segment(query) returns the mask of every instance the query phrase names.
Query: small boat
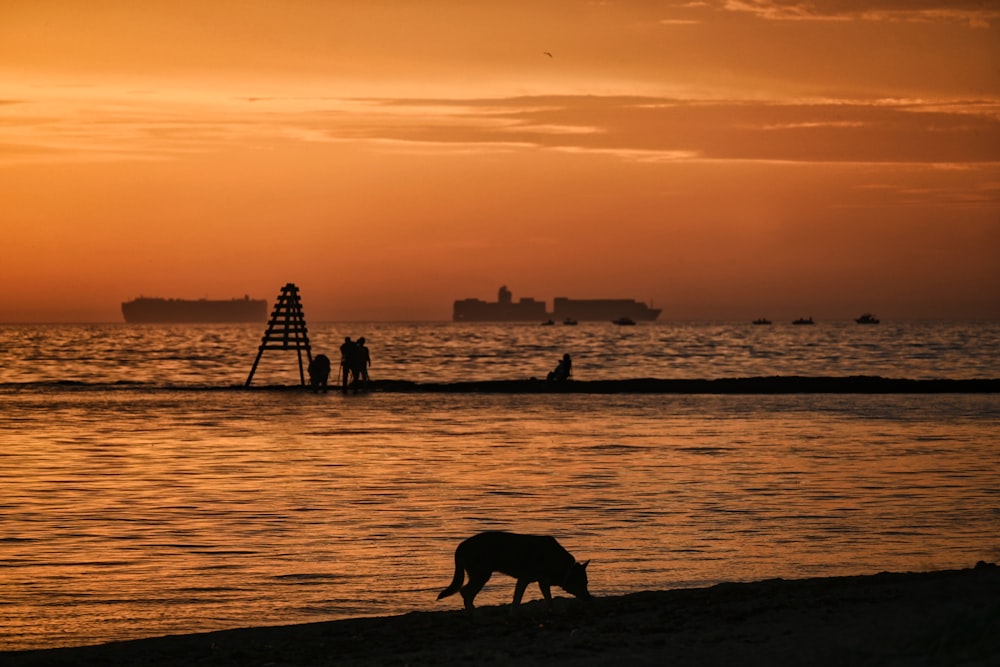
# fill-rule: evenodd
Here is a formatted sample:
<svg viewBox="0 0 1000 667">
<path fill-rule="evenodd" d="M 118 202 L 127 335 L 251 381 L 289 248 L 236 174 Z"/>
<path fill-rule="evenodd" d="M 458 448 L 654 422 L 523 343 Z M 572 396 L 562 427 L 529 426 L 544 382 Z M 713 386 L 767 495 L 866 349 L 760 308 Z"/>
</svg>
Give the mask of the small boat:
<svg viewBox="0 0 1000 667">
<path fill-rule="evenodd" d="M 569 317 L 568 317 L 563 321 L 564 326 L 565 325 L 571 326 L 579 324 L 577 320 Z"/>
<path fill-rule="evenodd" d="M 550 319 L 542 322 L 542 326 L 551 326 L 555 324 L 553 320 Z"/>
<path fill-rule="evenodd" d="M 872 313 L 864 313 L 859 317 L 855 319 L 856 323 L 861 324 L 877 324 L 881 321 L 875 317 Z"/>
<path fill-rule="evenodd" d="M 636 324 L 636 322 L 630 318 L 626 317 L 621 317 L 613 321 L 613 323 L 620 326 L 632 326 Z"/>
<path fill-rule="evenodd" d="M 759 318 L 754 320 L 753 320 L 752 324 L 757 325 L 770 325 L 772 324 L 771 320 L 770 320 L 766 318 Z"/>
<path fill-rule="evenodd" d="M 806 318 L 799 318 L 793 321 L 793 325 L 813 325 L 814 323 L 812 316 Z"/>
</svg>

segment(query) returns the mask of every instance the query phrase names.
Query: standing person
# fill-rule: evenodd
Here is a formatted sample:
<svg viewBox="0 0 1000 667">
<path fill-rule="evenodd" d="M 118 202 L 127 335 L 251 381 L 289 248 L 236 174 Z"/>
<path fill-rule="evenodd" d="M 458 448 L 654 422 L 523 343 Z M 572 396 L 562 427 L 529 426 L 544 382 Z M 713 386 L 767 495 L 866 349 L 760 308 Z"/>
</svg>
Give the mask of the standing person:
<svg viewBox="0 0 1000 667">
<path fill-rule="evenodd" d="M 310 383 L 313 389 L 314 393 L 321 390 L 325 394 L 327 390 L 328 380 L 331 369 L 331 364 L 329 358 L 323 354 L 319 354 L 312 359 L 308 367 L 308 371 L 310 378 Z"/>
<path fill-rule="evenodd" d="M 356 362 L 357 356 L 357 347 L 350 337 L 345 337 L 344 343 L 340 347 L 341 357 L 342 391 L 346 393 L 349 383 L 349 375 L 353 376 L 353 382 L 357 381 L 357 366 Z"/>
<path fill-rule="evenodd" d="M 358 369 L 360 373 L 360 378 L 363 384 L 369 381 L 368 367 L 371 365 L 371 359 L 369 350 L 365 344 L 366 340 L 365 337 L 360 337 L 357 342 L 357 355 Z"/>
</svg>

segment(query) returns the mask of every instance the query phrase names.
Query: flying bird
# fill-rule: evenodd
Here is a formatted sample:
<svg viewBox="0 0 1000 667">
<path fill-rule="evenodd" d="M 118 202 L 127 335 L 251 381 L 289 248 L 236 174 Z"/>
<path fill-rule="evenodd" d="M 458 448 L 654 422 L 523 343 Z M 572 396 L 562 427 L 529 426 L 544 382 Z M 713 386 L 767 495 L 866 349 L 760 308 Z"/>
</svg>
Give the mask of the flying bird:
<svg viewBox="0 0 1000 667">
<path fill-rule="evenodd" d="M 553 56 L 551 52 L 546 51 L 542 53 L 550 58 L 553 58 Z"/>
</svg>

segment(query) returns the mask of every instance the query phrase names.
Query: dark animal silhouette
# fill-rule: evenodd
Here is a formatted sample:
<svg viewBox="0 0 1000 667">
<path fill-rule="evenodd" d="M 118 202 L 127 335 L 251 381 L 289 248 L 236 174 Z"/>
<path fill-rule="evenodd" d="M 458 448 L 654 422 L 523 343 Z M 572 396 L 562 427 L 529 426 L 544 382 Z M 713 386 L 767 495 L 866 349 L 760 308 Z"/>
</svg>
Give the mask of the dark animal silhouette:
<svg viewBox="0 0 1000 667">
<path fill-rule="evenodd" d="M 518 606 L 529 583 L 537 582 L 549 608 L 551 609 L 551 586 L 556 585 L 582 600 L 590 600 L 586 568 L 590 561 L 580 563 L 551 536 L 527 535 L 497 531 L 480 533 L 461 542 L 455 552 L 455 571 L 452 583 L 437 596 L 439 600 L 460 591 L 464 600 L 465 608 L 471 611 L 474 607 L 474 599 L 495 571 L 506 574 L 517 579 L 511 610 Z M 463 587 L 465 571 L 469 576 L 469 582 Z"/>
</svg>

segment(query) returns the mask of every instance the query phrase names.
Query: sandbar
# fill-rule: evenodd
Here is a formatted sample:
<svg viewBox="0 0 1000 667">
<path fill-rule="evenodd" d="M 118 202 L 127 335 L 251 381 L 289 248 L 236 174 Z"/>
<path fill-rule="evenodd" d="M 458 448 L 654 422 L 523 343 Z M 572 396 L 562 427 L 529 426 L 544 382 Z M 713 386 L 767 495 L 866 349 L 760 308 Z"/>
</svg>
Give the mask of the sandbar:
<svg viewBox="0 0 1000 667">
<path fill-rule="evenodd" d="M 760 377 L 705 379 L 669 379 L 643 378 L 612 380 L 573 380 L 558 382 L 537 379 L 474 381 L 439 383 L 422 383 L 398 380 L 373 381 L 365 389 L 372 391 L 395 392 L 461 393 L 518 393 L 647 394 L 810 394 L 815 393 L 878 394 L 1000 393 L 1000 379 L 898 379 L 875 376 L 814 377 L 796 376 L 768 376 Z"/>
</svg>

